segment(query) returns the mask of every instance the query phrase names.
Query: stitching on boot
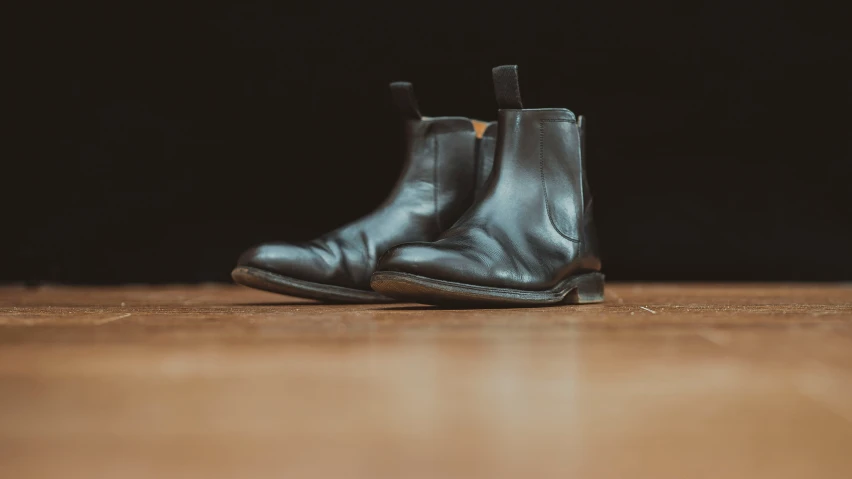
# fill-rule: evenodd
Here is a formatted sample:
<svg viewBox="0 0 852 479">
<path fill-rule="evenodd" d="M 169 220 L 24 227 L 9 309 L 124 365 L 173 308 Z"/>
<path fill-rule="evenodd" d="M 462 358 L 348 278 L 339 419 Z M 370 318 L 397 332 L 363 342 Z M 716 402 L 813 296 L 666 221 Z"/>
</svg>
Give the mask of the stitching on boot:
<svg viewBox="0 0 852 479">
<path fill-rule="evenodd" d="M 543 188 L 545 198 L 545 205 L 547 214 L 552 226 L 558 234 L 569 241 L 580 244 L 580 240 L 571 237 L 563 233 L 557 226 L 549 206 L 549 201 L 543 169 L 543 156 L 544 124 L 550 122 L 563 122 L 574 123 L 573 121 L 566 119 L 543 119 L 539 121 L 539 165 L 542 188 Z"/>
</svg>

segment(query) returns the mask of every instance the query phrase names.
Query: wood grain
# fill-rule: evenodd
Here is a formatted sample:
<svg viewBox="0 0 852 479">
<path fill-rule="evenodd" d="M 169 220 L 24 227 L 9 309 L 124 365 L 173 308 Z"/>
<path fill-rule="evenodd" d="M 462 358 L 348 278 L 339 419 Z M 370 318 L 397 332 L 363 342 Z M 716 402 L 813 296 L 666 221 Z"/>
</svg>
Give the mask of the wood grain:
<svg viewBox="0 0 852 479">
<path fill-rule="evenodd" d="M 0 288 L 0 478 L 102 478 L 200 477 L 529 478 L 852 478 L 852 286 L 839 284 L 788 285 L 616 284 L 608 287 L 605 304 L 525 309 L 449 310 L 413 305 L 325 305 L 224 285 L 94 288 Z"/>
</svg>

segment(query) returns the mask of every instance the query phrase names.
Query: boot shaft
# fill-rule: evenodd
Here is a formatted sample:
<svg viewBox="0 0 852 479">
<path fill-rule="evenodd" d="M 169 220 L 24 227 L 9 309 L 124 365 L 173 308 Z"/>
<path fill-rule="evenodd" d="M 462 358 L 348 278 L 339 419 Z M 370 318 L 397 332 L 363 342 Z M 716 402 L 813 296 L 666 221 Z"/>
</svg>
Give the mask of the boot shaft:
<svg viewBox="0 0 852 479">
<path fill-rule="evenodd" d="M 404 120 L 405 151 L 401 175 L 386 203 L 392 203 L 404 196 L 416 195 L 422 203 L 433 206 L 436 228 L 440 231 L 449 227 L 472 204 L 479 178 L 488 177 L 493 160 L 488 156 L 492 150 L 480 148 L 482 136 L 491 124 L 463 117 L 422 117 L 411 84 L 406 82 L 395 82 L 390 85 L 394 101 Z"/>
<path fill-rule="evenodd" d="M 525 110 L 503 109 L 499 113 L 499 130 L 495 158 L 494 184 L 499 195 L 521 194 L 521 190 L 541 197 L 548 217 L 555 229 L 563 236 L 576 242 L 580 241 L 581 229 L 578 223 L 583 216 L 582 168 L 579 132 L 573 112 L 562 109 Z"/>
<path fill-rule="evenodd" d="M 592 210 L 592 198 L 586 173 L 586 119 L 564 108 L 541 109 L 524 109 L 520 93 L 517 66 L 499 66 L 493 69 L 495 92 L 499 110 L 498 132 L 492 187 L 496 189 L 523 189 L 529 194 L 541 194 L 548 219 L 555 230 L 564 237 L 580 244 L 580 255 L 597 258 L 597 242 Z"/>
</svg>

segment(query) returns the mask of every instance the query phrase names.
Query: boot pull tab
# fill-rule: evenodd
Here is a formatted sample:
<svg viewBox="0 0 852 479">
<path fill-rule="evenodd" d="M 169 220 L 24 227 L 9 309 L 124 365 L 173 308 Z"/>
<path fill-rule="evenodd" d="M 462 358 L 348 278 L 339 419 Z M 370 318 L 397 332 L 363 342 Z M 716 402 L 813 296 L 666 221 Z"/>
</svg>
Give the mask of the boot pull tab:
<svg viewBox="0 0 852 479">
<path fill-rule="evenodd" d="M 391 82 L 390 87 L 394 103 L 405 118 L 412 119 L 418 119 L 422 118 L 413 89 L 413 85 L 408 82 Z"/>
<path fill-rule="evenodd" d="M 519 87 L 518 74 L 518 69 L 517 65 L 504 65 L 493 68 L 492 71 L 495 93 L 499 109 L 523 109 Z"/>
</svg>

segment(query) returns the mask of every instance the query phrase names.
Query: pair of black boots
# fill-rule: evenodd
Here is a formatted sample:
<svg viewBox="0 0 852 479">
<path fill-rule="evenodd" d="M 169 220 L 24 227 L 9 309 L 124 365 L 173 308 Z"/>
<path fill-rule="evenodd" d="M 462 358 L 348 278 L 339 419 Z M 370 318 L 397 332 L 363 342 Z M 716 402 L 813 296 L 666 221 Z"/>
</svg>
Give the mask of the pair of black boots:
<svg viewBox="0 0 852 479">
<path fill-rule="evenodd" d="M 405 119 L 406 150 L 404 170 L 391 195 L 375 212 L 308 243 L 269 243 L 252 248 L 242 255 L 231 276 L 237 283 L 272 292 L 336 302 L 388 302 L 397 300 L 431 304 L 541 305 L 558 303 L 577 304 L 603 301 L 604 287 L 592 216 L 592 202 L 585 173 L 584 120 L 567 109 L 523 109 L 516 66 L 503 66 L 492 69 L 499 112 L 498 122 L 489 124 L 459 117 L 421 117 L 410 83 L 391 83 L 394 100 Z"/>
</svg>

